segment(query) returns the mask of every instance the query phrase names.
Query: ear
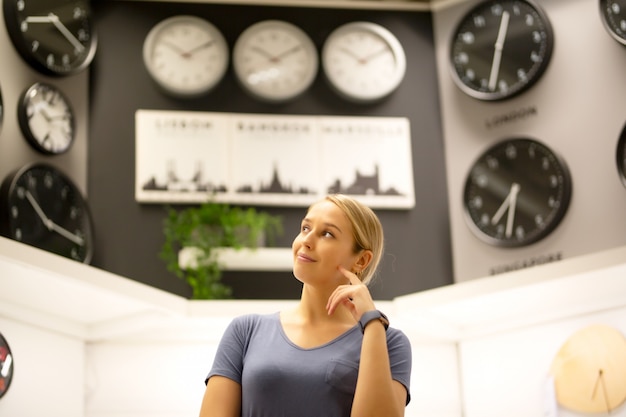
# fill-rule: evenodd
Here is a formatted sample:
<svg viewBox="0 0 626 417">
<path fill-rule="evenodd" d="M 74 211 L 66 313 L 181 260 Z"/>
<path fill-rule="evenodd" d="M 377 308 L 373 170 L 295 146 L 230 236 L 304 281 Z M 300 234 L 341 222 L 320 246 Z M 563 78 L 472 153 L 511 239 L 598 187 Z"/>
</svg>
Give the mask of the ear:
<svg viewBox="0 0 626 417">
<path fill-rule="evenodd" d="M 373 257 L 373 252 L 370 250 L 363 250 L 358 256 L 354 264 L 353 268 L 359 273 L 365 269 L 369 264 L 371 261 Z"/>
</svg>

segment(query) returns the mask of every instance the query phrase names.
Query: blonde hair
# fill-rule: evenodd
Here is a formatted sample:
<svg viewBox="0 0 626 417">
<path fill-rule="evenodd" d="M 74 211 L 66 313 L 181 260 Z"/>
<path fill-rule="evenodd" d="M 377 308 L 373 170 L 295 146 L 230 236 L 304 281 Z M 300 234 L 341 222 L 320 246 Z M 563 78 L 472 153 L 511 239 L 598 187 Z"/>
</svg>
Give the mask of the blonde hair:
<svg viewBox="0 0 626 417">
<path fill-rule="evenodd" d="M 354 242 L 355 242 L 354 253 L 358 253 L 363 250 L 370 250 L 373 254 L 372 258 L 366 268 L 356 274 L 365 285 L 369 284 L 375 276 L 376 272 L 384 250 L 384 235 L 382 225 L 378 217 L 371 208 L 353 198 L 340 194 L 333 194 L 325 197 L 325 201 L 330 201 L 343 211 L 352 225 Z"/>
</svg>

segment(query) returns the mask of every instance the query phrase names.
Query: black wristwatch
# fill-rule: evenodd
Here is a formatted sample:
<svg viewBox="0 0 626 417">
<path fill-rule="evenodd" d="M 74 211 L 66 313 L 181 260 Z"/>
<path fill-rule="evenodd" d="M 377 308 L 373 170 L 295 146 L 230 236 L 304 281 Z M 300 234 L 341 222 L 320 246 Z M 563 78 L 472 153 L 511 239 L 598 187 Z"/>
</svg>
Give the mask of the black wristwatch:
<svg viewBox="0 0 626 417">
<path fill-rule="evenodd" d="M 365 328 L 371 321 L 375 320 L 379 320 L 384 326 L 385 330 L 387 330 L 389 326 L 389 320 L 385 314 L 378 310 L 372 310 L 364 313 L 361 317 L 359 321 L 360 326 L 363 333 L 365 332 Z"/>
</svg>

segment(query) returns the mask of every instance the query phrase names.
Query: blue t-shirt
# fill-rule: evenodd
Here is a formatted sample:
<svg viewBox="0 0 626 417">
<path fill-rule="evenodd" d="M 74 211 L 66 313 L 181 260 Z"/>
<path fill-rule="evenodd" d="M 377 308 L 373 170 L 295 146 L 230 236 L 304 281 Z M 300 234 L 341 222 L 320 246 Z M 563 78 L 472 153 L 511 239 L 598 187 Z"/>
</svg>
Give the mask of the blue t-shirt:
<svg viewBox="0 0 626 417">
<path fill-rule="evenodd" d="M 358 324 L 332 341 L 318 347 L 306 349 L 297 346 L 289 340 L 283 330 L 278 312 L 267 315 L 245 315 L 234 319 L 227 328 L 219 345 L 212 368 L 205 381 L 215 375 L 224 376 L 240 384 L 242 388 L 242 417 L 346 417 L 350 415 L 356 385 L 363 335 Z M 412 356 L 410 343 L 404 332 L 390 327 L 387 332 L 387 341 L 392 377 L 404 385 L 407 390 L 407 404 L 410 398 L 409 389 Z"/>
</svg>

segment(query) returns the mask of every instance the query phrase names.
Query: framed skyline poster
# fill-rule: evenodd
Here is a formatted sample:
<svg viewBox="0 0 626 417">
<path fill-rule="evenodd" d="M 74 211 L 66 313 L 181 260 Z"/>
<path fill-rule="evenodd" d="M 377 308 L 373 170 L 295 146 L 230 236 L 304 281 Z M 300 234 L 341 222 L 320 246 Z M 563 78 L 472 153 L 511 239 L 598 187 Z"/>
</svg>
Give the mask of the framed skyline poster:
<svg viewBox="0 0 626 417">
<path fill-rule="evenodd" d="M 136 201 L 144 203 L 201 203 L 209 199 L 236 204 L 284 206 L 307 206 L 327 194 L 342 193 L 351 195 L 374 208 L 408 209 L 415 205 L 409 121 L 403 118 L 275 115 L 138 110 L 136 114 Z"/>
</svg>

